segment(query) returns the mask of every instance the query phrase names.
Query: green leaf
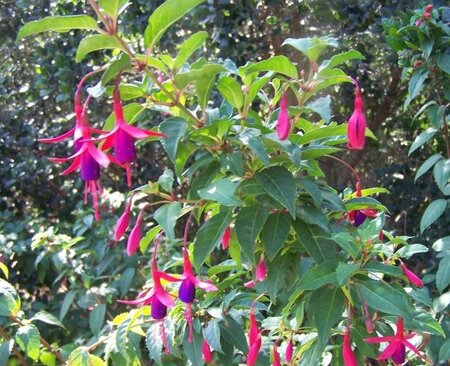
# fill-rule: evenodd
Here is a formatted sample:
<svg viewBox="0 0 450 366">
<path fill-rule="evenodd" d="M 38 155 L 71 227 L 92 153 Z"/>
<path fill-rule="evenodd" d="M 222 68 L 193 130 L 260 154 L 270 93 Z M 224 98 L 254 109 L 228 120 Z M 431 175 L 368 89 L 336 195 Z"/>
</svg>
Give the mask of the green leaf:
<svg viewBox="0 0 450 366">
<path fill-rule="evenodd" d="M 45 311 L 40 311 L 34 315 L 30 320 L 31 321 L 40 321 L 48 324 L 55 325 L 64 329 L 66 328 L 64 326 L 58 318 L 51 314 Z"/>
<path fill-rule="evenodd" d="M 449 251 L 450 249 L 450 236 L 446 236 L 435 241 L 432 246 L 433 250 L 437 251 L 438 252 L 445 251 Z"/>
<path fill-rule="evenodd" d="M 258 236 L 264 226 L 269 214 L 268 208 L 260 205 L 251 206 L 240 209 L 235 221 L 235 229 L 238 241 L 241 248 L 241 251 L 248 260 L 253 264 L 255 264 L 255 243 Z"/>
<path fill-rule="evenodd" d="M 165 149 L 170 160 L 175 164 L 179 142 L 181 140 L 185 133 L 187 126 L 186 122 L 180 118 L 168 118 L 162 122 L 159 126 L 160 131 L 168 137 L 161 140 L 161 142 Z"/>
<path fill-rule="evenodd" d="M 446 255 L 445 257 L 440 260 L 438 270 L 436 274 L 436 286 L 441 294 L 450 283 L 450 255 Z"/>
<path fill-rule="evenodd" d="M 321 287 L 325 285 L 330 284 L 334 286 L 337 286 L 336 270 L 338 262 L 335 260 L 327 260 L 313 267 L 303 274 L 301 275 L 299 283 L 297 289 L 305 291 L 311 291 L 316 290 Z"/>
<path fill-rule="evenodd" d="M 176 22 L 191 10 L 204 1 L 205 0 L 167 0 L 153 12 L 149 18 L 147 27 L 144 33 L 144 43 L 146 48 L 152 49 L 169 27 Z"/>
<path fill-rule="evenodd" d="M 420 224 L 420 232 L 422 233 L 442 215 L 445 211 L 447 207 L 447 201 L 444 199 L 437 199 L 429 204 L 424 213 L 421 219 Z"/>
<path fill-rule="evenodd" d="M 116 18 L 127 5 L 128 4 L 128 0 L 99 0 L 98 3 L 101 8 L 102 9 L 109 15 L 114 18 Z"/>
<path fill-rule="evenodd" d="M 121 49 L 124 47 L 120 43 L 115 37 L 107 35 L 101 34 L 97 34 L 99 35 L 94 35 L 88 36 L 82 39 L 77 49 L 76 56 L 76 61 L 79 62 L 83 60 L 86 55 L 94 51 L 105 49 Z"/>
<path fill-rule="evenodd" d="M 429 248 L 421 244 L 411 244 L 406 246 L 405 246 L 400 249 L 395 253 L 399 255 L 399 256 L 403 258 L 407 258 L 407 259 L 418 253 L 423 253 L 428 252 Z"/>
<path fill-rule="evenodd" d="M 17 329 L 15 339 L 20 348 L 25 352 L 27 356 L 36 361 L 39 359 L 40 337 L 39 331 L 35 325 L 31 324 L 26 324 L 28 325 L 21 326 Z"/>
<path fill-rule="evenodd" d="M 260 235 L 261 241 L 265 249 L 265 251 L 270 261 L 272 261 L 283 246 L 288 235 L 293 221 L 291 217 L 287 214 L 278 212 L 279 213 L 274 213 L 269 216 L 264 227 Z"/>
<path fill-rule="evenodd" d="M 68 361 L 67 366 L 98 366 L 94 363 L 91 363 L 90 355 L 86 347 L 79 347 L 70 353 Z"/>
<path fill-rule="evenodd" d="M 322 288 L 313 292 L 313 293 L 310 299 L 310 304 L 312 305 L 313 317 L 315 323 L 317 327 L 318 335 L 318 344 L 323 347 L 327 344 L 331 329 L 342 317 L 343 309 L 344 311 L 344 293 L 339 289 Z"/>
<path fill-rule="evenodd" d="M 215 351 L 220 352 L 222 353 L 222 349 L 220 341 L 220 327 L 219 323 L 217 319 L 213 319 L 208 321 L 207 325 L 203 329 L 203 335 L 205 339 L 208 343 Z"/>
<path fill-rule="evenodd" d="M 234 194 L 240 182 L 233 182 L 226 178 L 217 180 L 211 184 L 207 187 L 203 189 L 198 190 L 198 193 L 201 198 L 218 202 L 222 205 L 227 206 L 240 206 L 241 202 Z"/>
<path fill-rule="evenodd" d="M 334 47 L 338 47 L 338 43 L 336 39 L 328 36 L 322 36 L 324 37 L 303 38 L 295 39 L 289 38 L 284 41 L 282 45 L 289 45 L 293 47 L 307 56 L 309 60 L 314 62 L 317 61 L 323 51 L 329 46 Z"/>
<path fill-rule="evenodd" d="M 163 340 L 161 336 L 161 329 L 159 323 L 154 323 L 150 325 L 150 326 L 146 334 L 146 340 L 145 342 L 151 358 L 158 364 L 160 365 L 162 364 L 161 360 L 161 356 L 163 348 Z"/>
<path fill-rule="evenodd" d="M 295 200 L 296 196 L 296 184 L 293 175 L 285 168 L 281 166 L 274 166 L 257 173 L 255 177 L 260 184 L 270 196 L 286 207 L 293 218 L 295 218 L 296 214 Z"/>
<path fill-rule="evenodd" d="M 189 58 L 198 48 L 202 46 L 205 41 L 208 37 L 208 33 L 204 31 L 200 31 L 192 35 L 185 41 L 180 49 L 176 58 L 174 62 L 173 68 L 174 72 L 177 72 Z"/>
<path fill-rule="evenodd" d="M 89 326 L 91 331 L 94 335 L 98 335 L 99 334 L 105 320 L 106 306 L 105 304 L 100 304 L 94 308 L 89 314 Z"/>
<path fill-rule="evenodd" d="M 124 117 L 126 121 L 130 124 L 133 124 L 136 120 L 139 115 L 145 110 L 145 105 L 144 105 L 137 103 L 132 103 L 125 105 L 123 108 Z M 106 120 L 104 124 L 103 129 L 109 131 L 113 129 L 115 121 L 115 114 L 111 113 L 109 117 Z"/>
<path fill-rule="evenodd" d="M 418 69 L 418 70 L 414 72 L 409 82 L 408 92 L 408 96 L 404 103 L 404 107 L 403 109 L 405 110 L 413 99 L 418 96 L 423 88 L 425 82 L 428 76 L 428 70 L 426 69 Z"/>
<path fill-rule="evenodd" d="M 261 161 L 265 166 L 269 165 L 269 156 L 265 147 L 263 143 L 262 142 L 260 137 L 252 137 L 254 138 L 250 138 L 247 142 L 247 144 L 250 149 Z"/>
<path fill-rule="evenodd" d="M 450 159 L 442 159 L 435 164 L 433 171 L 433 173 L 436 183 L 443 193 L 445 194 L 445 188 L 450 178 Z"/>
<path fill-rule="evenodd" d="M 7 266 L 2 262 L 0 262 L 0 271 L 2 271 L 6 279 L 8 279 L 9 275 L 9 270 Z"/>
<path fill-rule="evenodd" d="M 131 64 L 131 60 L 129 56 L 125 53 L 121 53 L 119 57 L 113 62 L 111 64 L 107 69 L 102 76 L 101 83 L 102 86 L 104 86 L 120 72 L 128 68 L 130 68 Z"/>
<path fill-rule="evenodd" d="M 220 328 L 223 339 L 224 339 L 245 354 L 249 353 L 248 352 L 247 340 L 244 333 L 243 326 L 238 324 L 232 317 L 226 316 L 223 322 L 220 323 Z"/>
<path fill-rule="evenodd" d="M 60 32 L 67 32 L 73 29 L 78 29 L 99 30 L 96 20 L 89 16 L 85 15 L 74 15 L 70 16 L 55 16 L 45 17 L 45 18 L 27 23 L 21 28 L 17 36 L 16 41 L 18 41 L 25 37 L 43 32 L 51 31 Z"/>
<path fill-rule="evenodd" d="M 128 267 L 122 274 L 119 281 L 119 287 L 121 296 L 124 296 L 129 290 L 136 271 L 134 267 Z"/>
<path fill-rule="evenodd" d="M 220 162 L 222 166 L 226 169 L 230 171 L 237 176 L 243 176 L 245 172 L 244 168 L 244 164 L 242 156 L 242 153 L 235 151 L 237 152 L 235 152 L 231 154 L 223 154 L 220 158 Z"/>
<path fill-rule="evenodd" d="M 327 232 L 331 231 L 330 230 L 329 220 L 326 214 L 322 210 L 311 205 L 305 204 L 297 207 L 297 217 L 306 223 L 319 226 L 322 229 Z"/>
<path fill-rule="evenodd" d="M 8 365 L 8 360 L 11 354 L 12 349 L 14 344 L 14 341 L 10 339 L 9 341 L 4 340 L 0 345 L 0 364 L 1 366 L 5 366 Z"/>
<path fill-rule="evenodd" d="M 180 89 L 184 89 L 190 82 L 194 83 L 196 89 L 198 102 L 202 109 L 205 109 L 207 104 L 209 100 L 209 96 L 215 79 L 216 74 L 227 71 L 222 65 L 214 64 L 205 64 L 199 69 L 195 69 L 184 73 L 180 73 L 175 76 L 175 83 Z"/>
<path fill-rule="evenodd" d="M 12 315 L 15 316 L 19 311 L 21 307 L 21 303 L 20 298 L 17 292 L 13 286 L 8 282 L 0 278 L 0 316 L 8 316 Z"/>
<path fill-rule="evenodd" d="M 163 173 L 158 179 L 158 183 L 162 189 L 166 192 L 171 193 L 174 181 L 174 174 L 172 170 L 167 168 L 166 168 Z"/>
<path fill-rule="evenodd" d="M 285 75 L 293 79 L 298 79 L 298 72 L 296 68 L 286 56 L 281 55 L 277 55 L 270 58 L 266 60 L 261 61 L 246 68 L 246 73 L 249 74 L 254 72 L 271 71 Z"/>
<path fill-rule="evenodd" d="M 434 164 L 443 158 L 441 154 L 435 154 L 431 156 L 419 167 L 419 168 L 416 173 L 415 177 L 415 181 L 428 171 L 430 169 L 434 166 Z"/>
<path fill-rule="evenodd" d="M 322 70 L 329 69 L 333 68 L 347 61 L 357 59 L 365 59 L 365 57 L 359 52 L 355 50 L 349 50 L 349 51 L 339 54 L 335 55 L 329 60 L 324 60 L 321 64 L 319 68 L 319 75 Z"/>
<path fill-rule="evenodd" d="M 298 144 L 302 145 L 310 142 L 327 138 L 338 136 L 345 136 L 347 127 L 346 124 L 337 125 L 336 123 L 332 123 L 329 125 L 324 125 L 307 132 L 302 136 L 298 139 Z"/>
<path fill-rule="evenodd" d="M 317 226 L 308 224 L 301 220 L 294 220 L 293 226 L 297 235 L 298 240 L 312 258 L 318 263 L 328 260 L 334 259 L 336 256 L 336 242 L 330 238 L 326 237 L 326 233 Z"/>
<path fill-rule="evenodd" d="M 203 264 L 206 258 L 220 242 L 225 231 L 232 219 L 232 210 L 227 210 L 222 212 L 221 212 L 211 218 L 205 223 L 202 226 L 198 231 L 195 241 L 193 254 L 195 267 L 199 268 Z"/>
<path fill-rule="evenodd" d="M 154 214 L 154 218 L 162 228 L 164 232 L 171 241 L 175 240 L 175 231 L 174 231 L 176 223 L 180 215 L 181 210 L 181 206 L 180 202 L 174 202 L 161 206 Z"/>
<path fill-rule="evenodd" d="M 426 130 L 416 137 L 410 148 L 408 152 L 408 156 L 409 156 L 416 150 L 423 145 L 428 141 L 435 135 L 438 130 L 439 129 L 433 128 L 435 127 L 431 127 Z"/>
<path fill-rule="evenodd" d="M 434 319 L 432 315 L 426 312 L 420 311 L 415 313 L 412 318 L 412 325 L 408 322 L 406 322 L 405 326 L 418 331 L 423 332 L 434 334 L 445 338 L 445 334 L 439 323 Z"/>
<path fill-rule="evenodd" d="M 344 286 L 348 281 L 353 274 L 354 273 L 359 269 L 359 264 L 355 264 L 339 263 L 339 264 L 336 271 L 338 284 L 340 286 Z"/>
<path fill-rule="evenodd" d="M 332 116 L 331 103 L 331 98 L 328 94 L 326 97 L 322 97 L 315 100 L 307 104 L 306 107 L 307 108 L 319 114 L 327 123 L 330 122 Z"/>
<path fill-rule="evenodd" d="M 73 302 L 76 295 L 77 295 L 77 291 L 75 290 L 70 290 L 66 295 L 60 309 L 60 313 L 59 318 L 61 320 L 64 318 L 71 306 Z"/>
<path fill-rule="evenodd" d="M 437 55 L 436 54 L 435 59 L 436 63 L 441 70 L 448 74 L 450 74 L 450 54 L 448 53 L 442 53 Z"/>
<path fill-rule="evenodd" d="M 262 291 L 267 291 L 270 297 L 273 304 L 275 305 L 279 299 L 278 295 L 281 290 L 284 290 L 290 287 L 292 283 L 292 276 L 297 273 L 297 267 L 295 266 L 296 260 L 293 260 L 292 254 L 282 255 L 284 256 L 279 255 L 272 261 L 267 263 L 267 277 L 261 285 Z M 300 257 L 296 257 L 298 261 Z"/>
<path fill-rule="evenodd" d="M 217 86 L 219 91 L 222 95 L 228 102 L 239 110 L 242 108 L 244 101 L 244 95 L 242 91 L 239 83 L 234 79 L 228 76 L 223 76 L 220 80 Z"/>
<path fill-rule="evenodd" d="M 149 230 L 146 234 L 141 240 L 139 246 L 142 253 L 145 253 L 148 247 L 148 246 L 151 242 L 158 234 L 162 229 L 161 226 L 157 225 Z"/>
<path fill-rule="evenodd" d="M 405 293 L 398 288 L 390 285 L 383 281 L 365 280 L 355 285 L 360 291 L 364 299 L 369 306 L 374 309 L 385 313 L 404 317 L 406 319 L 410 319 L 410 314 L 413 314 L 414 309 L 409 302 Z"/>
<path fill-rule="evenodd" d="M 439 360 L 444 362 L 449 360 L 450 358 L 450 339 L 448 339 L 441 345 L 439 353 Z"/>
<path fill-rule="evenodd" d="M 188 335 L 188 331 L 185 331 L 184 339 L 182 343 L 184 352 L 192 365 L 193 366 L 203 366 L 204 362 L 202 359 L 202 353 L 203 337 L 195 331 L 193 333 L 193 337 L 192 342 L 189 342 Z"/>
</svg>

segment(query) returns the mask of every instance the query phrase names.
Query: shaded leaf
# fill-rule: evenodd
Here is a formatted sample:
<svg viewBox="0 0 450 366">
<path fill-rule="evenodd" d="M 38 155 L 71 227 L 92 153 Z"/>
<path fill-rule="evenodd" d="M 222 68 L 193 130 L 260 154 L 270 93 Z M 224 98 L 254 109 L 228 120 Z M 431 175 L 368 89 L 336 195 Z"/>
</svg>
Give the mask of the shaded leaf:
<svg viewBox="0 0 450 366">
<path fill-rule="evenodd" d="M 270 260 L 274 259 L 278 252 L 283 246 L 286 239 L 289 233 L 291 225 L 293 220 L 288 214 L 282 213 L 273 213 L 268 217 L 260 235 L 261 241 Z"/>
<path fill-rule="evenodd" d="M 181 209 L 181 204 L 178 202 L 174 202 L 162 206 L 154 213 L 154 217 L 163 230 L 165 234 L 171 241 L 175 240 L 175 231 L 174 231 L 176 223 L 180 215 Z"/>
<path fill-rule="evenodd" d="M 76 61 L 79 62 L 84 59 L 86 55 L 94 51 L 105 49 L 122 49 L 123 46 L 120 43 L 115 37 L 107 35 L 101 34 L 97 34 L 99 35 L 94 35 L 88 36 L 82 39 L 77 49 L 76 56 Z"/>
<path fill-rule="evenodd" d="M 429 204 L 426 209 L 422 216 L 420 223 L 420 232 L 422 233 L 442 215 L 445 211 L 447 207 L 447 201 L 444 199 L 437 199 Z"/>
</svg>

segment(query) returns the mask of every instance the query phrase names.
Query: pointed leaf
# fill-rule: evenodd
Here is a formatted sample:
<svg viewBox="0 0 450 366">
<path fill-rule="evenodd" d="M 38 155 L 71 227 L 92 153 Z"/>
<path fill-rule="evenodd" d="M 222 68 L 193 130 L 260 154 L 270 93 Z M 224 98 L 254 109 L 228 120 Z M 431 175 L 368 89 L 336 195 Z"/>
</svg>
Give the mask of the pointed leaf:
<svg viewBox="0 0 450 366">
<path fill-rule="evenodd" d="M 25 37 L 43 32 L 51 31 L 60 32 L 67 32 L 73 29 L 77 29 L 100 30 L 95 19 L 86 15 L 73 15 L 71 16 L 55 16 L 45 17 L 45 18 L 27 23 L 21 28 L 17 36 L 17 41 Z"/>
<path fill-rule="evenodd" d="M 234 79 L 228 76 L 223 76 L 220 80 L 217 86 L 219 91 L 222 95 L 228 102 L 239 110 L 243 106 L 244 100 L 244 95 L 238 82 Z"/>
<path fill-rule="evenodd" d="M 443 159 L 442 155 L 440 154 L 435 154 L 431 156 L 419 167 L 419 168 L 416 173 L 415 178 L 415 182 L 419 178 L 434 166 L 439 160 Z"/>
<path fill-rule="evenodd" d="M 226 178 L 224 179 L 219 179 L 212 183 L 207 187 L 203 189 L 198 190 L 198 193 L 201 198 L 208 200 L 216 201 L 225 206 L 240 206 L 241 202 L 234 194 L 240 182 L 233 182 Z"/>
<path fill-rule="evenodd" d="M 319 57 L 324 50 L 329 46 L 338 47 L 338 43 L 336 39 L 328 36 L 322 36 L 324 37 L 303 38 L 295 39 L 289 38 L 284 41 L 282 45 L 289 45 L 293 47 L 301 52 L 307 56 L 309 60 L 315 62 Z"/>
<path fill-rule="evenodd" d="M 232 317 L 226 316 L 224 321 L 220 323 L 220 329 L 224 339 L 228 342 L 234 345 L 234 346 L 245 354 L 249 353 L 248 351 L 247 341 L 243 329 L 242 325 L 239 325 Z"/>
<path fill-rule="evenodd" d="M 439 266 L 438 270 L 436 274 L 436 285 L 440 293 L 442 293 L 450 283 L 450 255 L 446 255 L 445 257 L 440 260 Z"/>
<path fill-rule="evenodd" d="M 0 316 L 8 316 L 12 315 L 15 316 L 19 311 L 21 307 L 21 303 L 20 298 L 17 292 L 13 286 L 8 282 L 0 278 Z"/>
<path fill-rule="evenodd" d="M 247 74 L 255 72 L 271 71 L 285 75 L 293 79 L 298 79 L 298 72 L 296 68 L 286 56 L 280 55 L 270 57 L 268 60 L 264 60 L 252 65 L 245 70 Z"/>
<path fill-rule="evenodd" d="M 204 1 L 205 0 L 167 0 L 153 12 L 149 18 L 147 27 L 144 33 L 144 43 L 147 48 L 152 49 L 169 27 L 176 22 L 191 10 Z"/>
<path fill-rule="evenodd" d="M 410 155 L 416 150 L 428 141 L 435 135 L 438 130 L 439 129 L 433 128 L 435 127 L 431 127 L 419 134 L 416 138 L 409 149 L 408 156 Z"/>
<path fill-rule="evenodd" d="M 288 235 L 293 221 L 291 217 L 287 214 L 283 213 L 274 213 L 269 216 L 260 236 L 269 260 L 273 260 L 279 251 L 283 246 Z"/>
<path fill-rule="evenodd" d="M 58 326 L 64 329 L 66 328 L 64 326 L 58 318 L 51 314 L 47 312 L 43 311 L 40 311 L 34 315 L 30 320 L 33 321 L 37 320 L 45 323 Z"/>
<path fill-rule="evenodd" d="M 27 356 L 36 361 L 39 359 L 40 347 L 40 335 L 37 327 L 32 324 L 30 324 L 19 327 L 16 333 L 15 339 L 17 343 Z"/>
<path fill-rule="evenodd" d="M 174 231 L 176 223 L 180 215 L 181 209 L 181 204 L 178 202 L 174 202 L 161 206 L 154 214 L 155 219 L 162 228 L 164 232 L 171 241 L 175 240 L 175 231 Z"/>
<path fill-rule="evenodd" d="M 256 179 L 269 195 L 280 203 L 289 210 L 289 212 L 294 219 L 296 215 L 295 199 L 296 197 L 296 184 L 293 175 L 285 168 L 281 166 L 275 166 L 264 170 L 256 174 Z"/>
<path fill-rule="evenodd" d="M 76 56 L 76 61 L 79 62 L 84 59 L 86 55 L 94 51 L 105 49 L 121 49 L 124 47 L 120 43 L 115 37 L 107 35 L 101 34 L 97 34 L 99 35 L 94 35 L 88 36 L 82 39 L 77 49 Z"/>
<path fill-rule="evenodd" d="M 114 18 L 117 18 L 118 14 L 120 14 L 123 9 L 127 6 L 128 0 L 99 0 L 98 2 L 102 10 L 103 10 L 109 15 Z"/>
<path fill-rule="evenodd" d="M 100 331 L 102 328 L 105 318 L 106 309 L 106 305 L 104 304 L 100 304 L 92 310 L 89 314 L 89 324 L 91 332 L 95 335 L 98 335 Z"/>
<path fill-rule="evenodd" d="M 298 283 L 297 289 L 305 291 L 312 291 L 317 289 L 327 284 L 337 286 L 337 279 L 336 275 L 337 261 L 335 260 L 327 260 L 313 267 L 303 274 L 301 275 L 299 285 Z"/>
<path fill-rule="evenodd" d="M 326 237 L 326 233 L 316 226 L 308 224 L 301 220 L 296 219 L 293 224 L 298 239 L 310 256 L 318 263 L 328 260 L 334 259 L 336 256 L 336 242 L 330 238 Z"/>
<path fill-rule="evenodd" d="M 164 133 L 167 137 L 161 140 L 162 144 L 164 147 L 170 160 L 171 160 L 174 164 L 176 160 L 179 141 L 181 140 L 185 133 L 187 126 L 185 121 L 179 118 L 169 118 L 162 122 L 159 127 L 161 133 Z"/>
<path fill-rule="evenodd" d="M 200 31 L 192 35 L 184 42 L 179 51 L 174 63 L 173 68 L 174 72 L 177 72 L 189 58 L 198 48 L 202 46 L 205 41 L 208 37 L 208 33 L 204 31 Z"/>
<path fill-rule="evenodd" d="M 447 201 L 444 199 L 439 199 L 430 203 L 426 209 L 421 219 L 420 226 L 420 232 L 422 233 L 442 215 L 445 211 L 447 207 Z"/>
</svg>

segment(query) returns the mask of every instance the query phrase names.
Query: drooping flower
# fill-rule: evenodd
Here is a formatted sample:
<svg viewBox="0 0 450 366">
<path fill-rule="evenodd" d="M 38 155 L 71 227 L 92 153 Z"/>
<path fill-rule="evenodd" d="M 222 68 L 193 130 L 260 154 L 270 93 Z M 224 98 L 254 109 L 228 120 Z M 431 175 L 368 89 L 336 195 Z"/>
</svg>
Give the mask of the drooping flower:
<svg viewBox="0 0 450 366">
<path fill-rule="evenodd" d="M 388 342 L 389 344 L 377 358 L 377 360 L 385 360 L 391 358 L 393 362 L 397 365 L 403 364 L 405 362 L 406 352 L 406 348 L 409 348 L 411 350 L 423 360 L 428 363 L 430 363 L 419 351 L 415 346 L 407 340 L 410 339 L 416 334 L 412 333 L 408 333 L 405 337 L 404 332 L 403 318 L 398 317 L 396 334 L 392 336 L 373 337 L 365 339 L 365 342 L 370 343 L 377 343 Z"/>
<path fill-rule="evenodd" d="M 100 177 L 100 166 L 107 168 L 110 162 L 110 158 L 104 153 L 97 148 L 91 138 L 91 130 L 88 123 L 86 109 L 90 99 L 89 95 L 83 108 L 80 111 L 80 107 L 77 103 L 75 108 L 76 114 L 76 126 L 73 130 L 75 153 L 67 158 L 49 158 L 49 160 L 58 163 L 62 163 L 73 160 L 72 164 L 65 170 L 60 175 L 66 175 L 78 169 L 79 168 L 81 177 L 85 184 L 85 203 L 87 203 L 88 192 L 92 195 L 96 221 L 100 219 L 98 198 L 102 191 L 99 179 Z M 63 136 L 71 136 L 67 133 L 54 139 L 58 139 Z M 52 139 L 44 139 L 43 142 L 51 142 Z"/>
<path fill-rule="evenodd" d="M 406 276 L 410 283 L 411 283 L 415 286 L 420 288 L 423 287 L 423 282 L 415 273 L 408 269 L 406 265 L 401 261 L 400 262 L 400 266 L 403 273 Z"/>
<path fill-rule="evenodd" d="M 348 326 L 347 325 L 346 330 L 344 336 L 343 345 L 343 349 L 342 353 L 345 366 L 358 366 L 358 364 L 354 353 L 351 347 L 350 338 L 350 327 Z"/>
<path fill-rule="evenodd" d="M 204 338 L 202 348 L 202 360 L 207 363 L 210 363 L 212 360 L 212 353 L 210 347 L 210 346 L 206 340 Z"/>
<path fill-rule="evenodd" d="M 278 116 L 276 127 L 276 130 L 279 140 L 283 141 L 284 140 L 288 138 L 291 128 L 290 118 L 288 113 L 288 109 L 287 98 L 285 93 L 284 92 L 281 96 L 280 103 L 280 110 Z"/>
<path fill-rule="evenodd" d="M 291 362 L 293 355 L 293 341 L 292 334 L 290 338 L 290 339 L 286 348 L 285 356 L 286 360 L 286 364 L 287 362 L 288 364 Z"/>
<path fill-rule="evenodd" d="M 352 115 L 348 121 L 347 128 L 348 145 L 346 146 L 350 149 L 362 150 L 365 145 L 365 140 L 366 120 L 363 109 L 363 102 L 360 89 L 358 83 L 354 80 L 355 88 L 355 92 L 354 111 Z"/>
<path fill-rule="evenodd" d="M 273 358 L 272 366 L 281 366 L 281 362 L 279 353 L 278 352 L 277 345 L 278 339 L 273 345 Z"/>
<path fill-rule="evenodd" d="M 122 237 L 129 226 L 131 213 L 132 200 L 130 199 L 126 205 L 124 212 L 122 214 L 118 220 L 115 226 L 114 231 L 114 240 L 118 241 Z"/>
<path fill-rule="evenodd" d="M 254 310 L 254 306 L 252 305 L 250 313 L 250 320 L 249 337 L 248 342 L 249 340 L 249 352 L 247 356 L 247 366 L 254 366 L 257 360 L 262 344 L 261 336 L 262 332 L 259 331 Z"/>
<path fill-rule="evenodd" d="M 135 225 L 131 231 L 127 242 L 127 252 L 128 256 L 132 256 L 137 250 L 142 237 L 142 229 L 141 229 L 144 211 L 142 210 L 139 214 L 136 221 Z"/>
<path fill-rule="evenodd" d="M 244 286 L 248 288 L 252 288 L 257 284 L 255 283 L 261 282 L 265 280 L 267 276 L 267 267 L 264 260 L 264 256 L 262 255 L 261 254 L 260 260 L 256 268 L 255 275 L 255 281 L 252 280 L 245 283 Z"/>
<path fill-rule="evenodd" d="M 135 139 L 143 139 L 151 136 L 158 137 L 165 137 L 163 134 L 135 127 L 128 124 L 125 120 L 118 85 L 116 85 L 113 94 L 113 103 L 115 118 L 115 126 L 110 132 L 100 138 L 105 140 L 102 146 L 102 150 L 106 150 L 110 148 L 114 147 L 114 155 L 117 161 L 125 167 L 127 174 L 127 178 L 128 186 L 131 186 L 131 165 L 136 159 Z"/>
<path fill-rule="evenodd" d="M 367 217 L 374 218 L 377 216 L 377 211 L 373 209 L 364 209 L 362 210 L 355 210 L 351 211 L 348 213 L 348 217 L 350 222 L 353 226 L 358 227 L 363 224 L 365 220 Z M 356 184 L 356 197 L 362 197 L 362 192 L 361 183 L 358 181 Z"/>
<path fill-rule="evenodd" d="M 229 247 L 229 245 L 231 237 L 231 228 L 228 226 L 225 231 L 221 239 L 222 249 L 225 250 Z"/>
</svg>

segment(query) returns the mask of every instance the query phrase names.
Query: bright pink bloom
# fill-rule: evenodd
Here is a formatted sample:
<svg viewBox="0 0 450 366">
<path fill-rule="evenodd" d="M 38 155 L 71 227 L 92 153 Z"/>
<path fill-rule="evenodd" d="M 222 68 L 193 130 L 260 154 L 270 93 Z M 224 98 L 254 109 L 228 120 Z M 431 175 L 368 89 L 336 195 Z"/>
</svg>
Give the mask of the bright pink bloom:
<svg viewBox="0 0 450 366">
<path fill-rule="evenodd" d="M 430 3 L 428 6 L 427 4 L 425 11 L 430 12 L 432 11 L 433 7 L 432 3 L 431 5 Z"/>
<path fill-rule="evenodd" d="M 429 19 L 431 17 L 431 13 L 427 11 L 426 10 L 423 14 L 423 15 L 425 19 Z"/>
<path fill-rule="evenodd" d="M 390 342 L 389 346 L 385 348 L 383 352 L 377 357 L 377 360 L 385 360 L 391 358 L 395 364 L 403 364 L 405 361 L 406 347 L 413 351 L 417 355 L 423 360 L 428 363 L 430 362 L 418 351 L 416 347 L 407 340 L 410 339 L 416 334 L 412 333 L 408 333 L 405 338 L 404 331 L 403 319 L 400 317 L 398 317 L 397 324 L 397 330 L 395 336 L 372 337 L 364 340 L 368 343 L 373 343 Z"/>
<path fill-rule="evenodd" d="M 290 363 L 292 359 L 293 355 L 293 343 L 292 334 L 291 337 L 286 348 L 285 356 L 286 360 L 286 363 Z"/>
<path fill-rule="evenodd" d="M 229 247 L 229 243 L 231 238 L 231 228 L 228 226 L 225 231 L 223 235 L 221 241 L 223 251 L 224 250 L 225 250 Z"/>
<path fill-rule="evenodd" d="M 273 359 L 272 366 L 281 366 L 280 356 L 277 349 L 277 342 L 279 341 L 276 341 L 273 345 Z"/>
<path fill-rule="evenodd" d="M 343 346 L 343 351 L 342 351 L 344 363 L 345 366 L 358 366 L 358 364 L 355 356 L 351 347 L 350 338 L 350 330 L 349 326 L 347 326 L 346 331 L 344 335 Z"/>
<path fill-rule="evenodd" d="M 264 256 L 262 254 L 260 260 L 260 261 L 256 269 L 256 280 L 257 282 L 261 282 L 265 280 L 267 276 L 267 268 L 264 260 Z"/>
<path fill-rule="evenodd" d="M 131 213 L 131 207 L 132 203 L 131 198 L 126 205 L 125 209 L 123 213 L 118 220 L 115 226 L 114 231 L 114 240 L 119 241 L 121 237 L 122 237 L 129 226 Z"/>
<path fill-rule="evenodd" d="M 289 135 L 291 127 L 290 118 L 288 112 L 288 107 L 286 95 L 284 92 L 281 97 L 280 104 L 280 110 L 278 116 L 276 127 L 276 130 L 278 137 L 281 141 L 287 139 Z"/>
<path fill-rule="evenodd" d="M 365 145 L 365 141 L 366 119 L 363 110 L 363 102 L 360 89 L 357 83 L 355 81 L 355 94 L 354 111 L 348 122 L 347 129 L 348 145 L 346 146 L 350 149 L 362 150 Z"/>
<path fill-rule="evenodd" d="M 207 341 L 204 338 L 202 348 L 202 360 L 207 363 L 210 363 L 212 360 L 212 353 L 209 345 Z"/>
<path fill-rule="evenodd" d="M 135 127 L 128 124 L 124 118 L 123 109 L 120 97 L 120 93 L 117 84 L 113 93 L 113 101 L 115 117 L 115 126 L 110 132 L 100 138 L 106 140 L 102 146 L 102 150 L 106 150 L 110 148 L 114 147 L 114 155 L 117 161 L 124 166 L 127 172 L 127 180 L 129 187 L 131 184 L 131 163 L 136 160 L 135 139 L 143 139 L 151 136 L 164 137 L 163 134 Z"/>
<path fill-rule="evenodd" d="M 196 287 L 200 288 L 206 291 L 217 291 L 218 289 L 216 286 L 209 282 L 199 280 L 195 275 L 193 271 L 192 264 L 190 261 L 189 256 L 187 249 L 183 248 L 183 274 L 180 279 L 182 282 L 179 291 L 179 299 L 186 303 L 191 303 L 195 300 L 195 295 Z"/>
<path fill-rule="evenodd" d="M 407 268 L 407 267 L 404 263 L 400 261 L 400 266 L 404 275 L 406 276 L 410 283 L 411 283 L 415 286 L 420 288 L 423 287 L 423 282 L 417 275 Z"/>
<path fill-rule="evenodd" d="M 365 221 L 366 217 L 374 218 L 377 217 L 378 211 L 373 209 L 362 209 L 364 210 L 359 210 L 349 211 L 348 216 L 350 223 L 356 227 L 358 227 Z M 356 184 L 356 197 L 362 197 L 362 192 L 361 183 L 358 181 Z"/>
<path fill-rule="evenodd" d="M 131 231 L 127 242 L 127 252 L 128 256 L 132 256 L 137 250 L 139 246 L 140 241 L 142 237 L 142 229 L 141 229 L 144 211 L 141 211 L 138 216 L 135 225 Z"/>
<path fill-rule="evenodd" d="M 419 27 L 422 23 L 423 22 L 422 18 L 420 18 L 416 21 L 415 25 Z"/>
<path fill-rule="evenodd" d="M 249 340 L 249 352 L 247 356 L 247 366 L 254 366 L 257 360 L 262 344 L 261 336 L 262 332 L 259 331 L 254 312 L 254 309 L 252 305 L 250 316 Z"/>
</svg>

